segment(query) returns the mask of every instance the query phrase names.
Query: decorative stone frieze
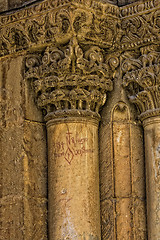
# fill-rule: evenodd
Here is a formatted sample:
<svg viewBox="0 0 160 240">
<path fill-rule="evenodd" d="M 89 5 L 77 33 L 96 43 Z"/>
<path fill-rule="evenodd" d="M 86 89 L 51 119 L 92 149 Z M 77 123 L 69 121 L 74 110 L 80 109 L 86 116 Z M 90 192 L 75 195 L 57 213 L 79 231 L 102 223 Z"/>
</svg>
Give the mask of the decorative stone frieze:
<svg viewBox="0 0 160 240">
<path fill-rule="evenodd" d="M 31 8 L 16 13 L 9 16 L 3 16 L 0 18 L 1 36 L 0 48 L 1 50 L 1 56 L 11 53 L 34 47 L 56 43 L 66 44 L 73 36 L 77 36 L 77 39 L 82 43 L 103 46 L 107 48 L 112 47 L 117 37 L 119 38 L 119 27 L 120 29 L 119 11 L 118 7 L 107 3 L 103 4 L 97 1 L 45 1 L 35 5 Z"/>
<path fill-rule="evenodd" d="M 86 44 L 97 45 L 112 51 L 132 49 L 138 46 L 143 46 L 149 43 L 156 43 L 159 41 L 160 23 L 159 25 L 160 12 L 158 0 L 133 3 L 128 6 L 119 8 L 114 5 L 94 0 L 80 1 L 79 0 L 73 1 L 64 0 L 58 1 L 59 0 L 46 0 L 25 9 L 8 15 L 3 14 L 0 18 L 0 55 L 3 56 L 28 49 L 34 48 L 38 48 L 41 46 L 47 46 L 51 44 L 60 43 L 65 44 L 75 35 L 80 43 Z"/>
<path fill-rule="evenodd" d="M 122 31 L 122 35 L 120 48 L 124 49 L 124 50 L 128 49 L 132 49 L 148 44 L 155 43 L 159 42 L 160 25 L 159 21 L 160 17 L 160 10 L 152 7 L 154 6 L 152 1 L 147 1 L 149 2 L 138 4 L 129 9 L 125 8 L 121 10 L 121 14 L 124 15 L 128 15 L 130 16 L 122 17 L 121 25 Z M 144 10 L 147 10 L 145 14 Z M 157 7 L 159 6 L 157 3 Z"/>
</svg>

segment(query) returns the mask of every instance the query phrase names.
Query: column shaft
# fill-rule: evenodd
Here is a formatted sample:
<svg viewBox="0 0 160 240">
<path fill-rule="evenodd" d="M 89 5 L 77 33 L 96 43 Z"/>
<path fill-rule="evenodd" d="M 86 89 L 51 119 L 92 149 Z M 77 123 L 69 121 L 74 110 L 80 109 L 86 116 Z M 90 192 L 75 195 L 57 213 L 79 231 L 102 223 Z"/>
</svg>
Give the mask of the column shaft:
<svg viewBox="0 0 160 240">
<path fill-rule="evenodd" d="M 148 231 L 148 239 L 151 240 L 159 240 L 160 238 L 160 118 L 159 116 L 157 117 L 152 117 L 145 120 L 144 121 L 144 127 L 145 145 L 145 149 L 146 171 L 146 184 L 147 190 L 146 188 L 147 198 L 147 209 Z"/>
<path fill-rule="evenodd" d="M 49 194 L 49 237 L 51 240 L 74 239 L 80 240 L 82 239 L 89 240 L 93 239 L 97 240 L 101 240 L 100 231 L 100 212 L 99 189 L 99 173 L 98 150 L 98 122 L 89 121 L 85 119 L 73 119 L 61 121 L 60 122 L 53 120 L 48 121 L 47 125 L 48 139 L 48 178 L 49 184 L 48 188 Z"/>
</svg>

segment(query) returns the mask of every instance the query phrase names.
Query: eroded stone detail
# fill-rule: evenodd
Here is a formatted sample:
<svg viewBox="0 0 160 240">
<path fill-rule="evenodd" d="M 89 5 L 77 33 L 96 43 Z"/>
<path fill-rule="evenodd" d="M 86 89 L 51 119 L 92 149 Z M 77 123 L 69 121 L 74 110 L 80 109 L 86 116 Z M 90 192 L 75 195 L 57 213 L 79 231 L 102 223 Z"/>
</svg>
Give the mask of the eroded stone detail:
<svg viewBox="0 0 160 240">
<path fill-rule="evenodd" d="M 122 32 L 121 45 L 122 49 L 131 48 L 129 47 L 134 48 L 140 45 L 142 45 L 148 43 L 156 42 L 160 40 L 160 21 L 159 23 L 160 17 L 160 11 L 159 9 L 157 10 L 153 10 L 148 13 L 149 14 L 144 14 L 134 15 L 129 18 L 122 18 L 121 26 L 122 28 Z M 143 5 L 136 5 L 135 8 L 135 13 L 139 13 L 138 8 L 142 8 L 143 10 Z M 146 6 L 146 10 L 150 10 L 154 6 L 151 4 L 152 3 L 148 4 L 148 9 Z M 127 9 L 124 9 L 124 10 L 123 14 L 126 10 L 127 13 Z M 150 4 L 152 5 L 152 7 L 151 8 Z"/>
<path fill-rule="evenodd" d="M 25 10 L 8 16 L 4 16 L 0 18 L 1 36 L 0 46 L 1 56 L 33 47 L 39 46 L 43 44 L 48 45 L 48 43 L 58 43 L 66 44 L 72 37 L 76 35 L 80 42 L 84 43 L 100 45 L 107 48 L 112 46 L 115 42 L 116 38 L 119 42 L 119 34 L 120 24 L 118 7 L 106 3 L 106 4 L 99 3 L 95 1 L 87 2 L 69 1 L 45 1 L 42 3 L 34 6 L 26 11 Z"/>
<path fill-rule="evenodd" d="M 124 59 L 122 63 L 122 69 L 124 72 L 123 81 L 124 87 L 126 87 L 128 91 L 128 95 L 131 102 L 135 103 L 137 107 L 142 120 L 146 117 L 156 115 L 160 113 L 160 84 L 159 80 L 160 76 L 160 54 L 158 45 L 152 45 L 141 48 L 139 52 L 129 53 L 124 54 Z"/>
<path fill-rule="evenodd" d="M 25 64 L 26 65 L 25 74 L 25 78 L 32 80 L 33 85 L 35 92 L 38 106 L 48 112 L 74 110 L 86 110 L 98 113 L 101 106 L 103 106 L 106 100 L 106 92 L 112 90 L 113 86 L 112 80 L 114 69 L 118 66 L 119 62 L 118 58 L 113 55 L 106 55 L 104 50 L 96 46 L 90 46 L 83 49 L 74 37 L 66 46 L 60 47 L 47 47 L 42 54 L 32 54 L 27 56 Z"/>
<path fill-rule="evenodd" d="M 59 1 L 57 0 L 53 1 L 47 0 L 28 8 L 8 15 L 0 16 L 0 26 L 1 30 L 0 35 L 0 55 L 2 56 L 27 49 L 34 48 L 38 48 L 43 45 L 47 46 L 48 44 L 55 43 L 67 43 L 72 36 L 77 36 L 79 42 L 93 45 L 97 45 L 110 50 L 111 51 L 119 49 L 131 49 L 138 46 L 142 46 L 152 42 L 156 43 L 159 41 L 160 25 L 159 23 L 160 13 L 158 1 L 149 1 L 141 2 L 120 8 L 111 4 L 93 0 L 83 1 L 75 0 L 77 1 Z M 143 13 L 146 9 L 147 13 Z"/>
</svg>

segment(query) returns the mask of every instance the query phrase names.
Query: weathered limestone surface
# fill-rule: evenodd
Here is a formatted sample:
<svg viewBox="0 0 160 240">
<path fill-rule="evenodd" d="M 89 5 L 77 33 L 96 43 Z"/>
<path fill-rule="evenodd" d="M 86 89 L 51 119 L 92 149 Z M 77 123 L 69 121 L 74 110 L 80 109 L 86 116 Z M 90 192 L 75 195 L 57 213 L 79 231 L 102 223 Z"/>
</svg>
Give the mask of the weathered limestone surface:
<svg viewBox="0 0 160 240">
<path fill-rule="evenodd" d="M 70 0 L 45 0 L 31 7 L 8 14 L 3 13 L 0 19 L 0 54 L 1 58 L 0 71 L 0 131 L 1 135 L 0 144 L 2 167 L 1 185 L 2 189 L 2 239 L 48 239 L 46 218 L 47 208 L 47 179 L 47 160 L 45 127 L 43 123 L 43 114 L 47 112 L 73 110 L 78 109 L 78 114 L 82 113 L 84 110 L 91 114 L 96 113 L 98 117 L 99 108 L 105 103 L 107 90 L 111 92 L 114 81 L 114 90 L 102 112 L 102 120 L 99 132 L 100 154 L 100 181 L 101 203 L 102 239 L 147 239 L 146 229 L 144 156 L 142 127 L 137 117 L 140 113 L 141 120 L 144 124 L 146 147 L 147 186 L 149 239 L 154 240 L 159 237 L 159 177 L 159 152 L 158 148 L 159 134 L 159 127 L 158 123 L 146 125 L 146 117 L 159 116 L 160 109 L 159 78 L 159 39 L 160 27 L 159 0 L 126 1 Z M 0 2 L 4 12 L 7 8 L 19 7 L 23 1 Z M 60 204 L 58 198 L 50 205 L 49 213 L 55 210 L 55 203 Z M 137 106 L 138 114 L 129 102 L 127 96 Z M 76 219 L 77 225 L 79 224 L 81 231 L 80 236 L 84 238 L 84 232 Z M 92 239 L 96 234 L 89 233 L 87 237 Z M 64 140 L 64 135 L 57 134 L 56 129 L 55 134 Z M 57 222 L 61 226 L 62 219 L 58 218 Z M 46 110 L 42 113 L 36 106 Z M 69 206 L 74 217 L 74 208 Z M 48 138 L 54 140 L 54 133 Z M 66 181 L 65 177 L 59 174 L 60 178 Z M 92 216 L 98 216 L 96 209 Z M 29 76 L 24 76 L 24 67 L 26 72 Z M 88 228 L 90 222 L 82 227 Z M 81 204 L 83 211 L 87 207 Z M 51 194 L 54 192 L 50 183 Z M 75 192 L 71 185 L 71 193 Z M 153 185 L 153 195 L 150 189 Z M 122 86 L 122 79 L 126 91 Z M 93 209 L 92 205 L 86 209 Z M 79 164 L 81 159 L 77 157 Z M 96 206 L 100 206 L 98 200 Z M 17 51 L 20 56 L 16 57 Z M 73 170 L 71 175 L 75 176 Z M 97 219 L 93 223 L 94 227 Z"/>
<path fill-rule="evenodd" d="M 132 220 L 131 219 L 131 198 L 130 200 L 131 192 L 131 176 L 130 141 L 130 131 L 128 122 L 129 118 L 128 114 L 128 110 L 126 106 L 121 103 L 113 109 L 112 122 L 112 129 L 113 163 L 113 169 L 114 191 L 114 195 L 117 200 L 116 203 L 116 207 L 117 219 L 116 223 L 117 227 L 116 231 L 117 239 L 132 239 L 131 224 Z M 121 111 L 123 111 L 122 117 L 121 115 Z M 123 123 L 125 119 L 127 123 Z"/>
<path fill-rule="evenodd" d="M 96 46 L 91 46 L 84 48 L 79 45 L 76 38 L 74 37 L 65 45 L 60 45 L 59 47 L 51 46 L 46 48 L 40 53 L 29 54 L 25 59 L 25 70 L 24 75 L 25 79 L 29 81 L 33 87 L 35 95 L 35 100 L 39 108 L 45 110 L 46 115 L 45 119 L 47 123 L 48 147 L 48 206 L 49 212 L 48 216 L 49 222 L 49 238 L 58 239 L 85 239 L 101 239 L 100 222 L 99 180 L 98 143 L 98 136 L 99 108 L 105 103 L 107 91 L 112 91 L 112 68 L 115 68 L 111 64 L 109 58 L 105 59 L 104 53 L 102 49 Z M 63 200 L 65 196 L 66 206 Z M 27 113 L 30 118 L 29 110 Z"/>
<path fill-rule="evenodd" d="M 0 125 L 0 148 L 1 152 L 0 156 L 1 168 L 1 176 L 0 180 L 1 188 L 0 192 L 1 196 L 1 218 L 2 226 L 0 234 L 0 239 L 4 240 L 9 239 L 28 239 L 26 240 L 35 239 L 46 239 L 47 229 L 46 217 L 47 211 L 46 202 L 47 188 L 46 182 L 47 176 L 46 143 L 45 128 L 43 124 L 35 122 L 26 121 L 24 117 L 25 101 L 24 92 L 24 82 L 21 74 L 22 62 L 22 56 L 1 60 L 0 65 L 0 106 L 1 110 Z"/>
<path fill-rule="evenodd" d="M 85 119 L 80 119 L 76 118 L 74 123 L 72 119 L 71 119 L 58 123 L 51 122 L 52 120 L 47 123 L 48 137 L 48 149 L 49 167 L 48 176 L 49 184 L 48 182 L 49 190 L 49 235 L 50 239 L 75 239 L 79 240 L 84 239 L 88 240 L 93 239 L 101 240 L 100 221 L 99 188 L 99 172 L 98 149 L 98 122 L 95 124 Z"/>
<path fill-rule="evenodd" d="M 154 117 L 144 120 L 144 124 L 145 146 L 146 166 L 146 170 L 147 196 L 147 208 L 148 230 L 148 238 L 152 240 L 156 239 L 160 239 L 160 117 L 158 116 L 159 117 Z"/>
<path fill-rule="evenodd" d="M 104 151 L 100 149 L 100 162 L 101 166 L 100 170 L 101 194 L 101 203 L 102 225 L 102 239 L 115 239 L 116 235 L 118 239 L 137 239 L 137 235 L 141 239 L 146 239 L 146 224 L 145 201 L 144 171 L 143 150 L 143 146 L 141 141 L 143 136 L 142 132 L 139 126 L 129 124 L 132 132 L 131 131 L 130 147 L 127 136 L 122 132 L 122 137 L 125 139 L 126 136 L 127 145 L 123 144 L 123 140 L 117 145 L 112 143 L 112 129 L 111 125 L 107 124 L 106 126 L 101 127 L 100 137 L 102 140 L 101 144 L 105 142 Z M 113 147 L 117 152 L 117 148 L 121 148 L 118 155 L 113 158 Z M 123 128 L 126 132 L 128 125 L 123 123 L 119 123 Z M 129 162 L 124 162 L 124 159 L 130 156 L 131 158 Z M 132 152 L 132 156 L 127 153 L 131 150 Z M 124 152 L 123 146 L 128 147 Z M 113 139 L 119 141 L 118 137 Z"/>
<path fill-rule="evenodd" d="M 47 165 L 46 142 L 46 137 L 45 126 L 39 123 L 35 122 L 30 122 L 26 121 L 24 124 L 23 149 L 24 148 L 23 162 L 24 174 L 24 223 L 26 232 L 25 235 L 25 239 L 29 240 L 30 239 L 47 239 Z"/>
<path fill-rule="evenodd" d="M 121 72 L 118 72 L 115 76 L 114 91 L 109 94 L 108 101 L 102 112 L 102 120 L 99 133 L 100 151 L 100 182 L 101 204 L 102 239 L 141 239 L 146 240 L 147 237 L 146 232 L 145 186 L 144 160 L 143 137 L 143 133 L 141 127 L 135 118 L 135 111 L 131 104 L 128 101 L 121 84 Z"/>
<path fill-rule="evenodd" d="M 6 0 L 0 0 L 0 12 L 8 10 L 8 1 Z"/>
<path fill-rule="evenodd" d="M 123 82 L 128 92 L 128 96 L 131 102 L 133 102 L 137 107 L 138 112 L 144 128 L 145 157 L 146 175 L 146 179 L 147 211 L 148 235 L 149 239 L 160 239 L 160 230 L 159 205 L 160 201 L 159 194 L 159 183 L 160 185 L 159 176 L 159 137 L 160 115 L 160 102 L 159 85 L 160 67 L 159 63 L 160 53 L 159 45 L 155 45 L 151 45 L 141 48 L 137 53 L 133 52 L 130 56 L 130 59 L 124 60 L 122 68 L 123 70 L 127 70 L 123 78 Z"/>
<path fill-rule="evenodd" d="M 16 239 L 18 235 L 18 237 L 23 239 L 23 199 L 22 195 L 23 189 L 23 170 L 22 155 L 23 149 L 22 145 L 23 135 L 23 121 L 22 100 L 20 92 L 21 88 L 20 80 L 21 78 L 20 73 L 15 71 L 15 67 L 16 61 L 19 65 L 17 70 L 21 69 L 20 59 L 12 61 L 9 59 L 5 61 L 1 61 L 0 68 L 1 66 L 1 78 L 0 76 L 1 82 L 0 92 L 1 98 L 1 125 L 1 131 L 0 144 L 1 152 L 0 156 L 1 162 L 1 196 L 2 212 L 1 216 L 2 226 L 1 233 L 0 235 L 2 239 Z M 17 216 L 17 211 L 19 213 Z M 18 79 L 19 81 L 15 81 Z"/>
</svg>

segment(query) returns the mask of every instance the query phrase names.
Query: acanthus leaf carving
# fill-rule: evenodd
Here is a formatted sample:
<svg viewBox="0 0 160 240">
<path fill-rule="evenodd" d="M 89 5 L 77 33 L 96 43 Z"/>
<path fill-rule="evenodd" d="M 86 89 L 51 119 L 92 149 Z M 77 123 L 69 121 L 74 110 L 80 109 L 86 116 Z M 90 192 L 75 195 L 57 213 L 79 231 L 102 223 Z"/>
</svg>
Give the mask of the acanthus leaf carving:
<svg viewBox="0 0 160 240">
<path fill-rule="evenodd" d="M 122 62 L 123 80 L 123 85 L 127 90 L 129 99 L 134 103 L 135 103 L 139 111 L 140 116 L 142 120 L 146 117 L 156 114 L 160 111 L 160 58 L 159 45 L 150 45 L 140 49 L 138 58 L 134 53 L 134 57 L 130 58 L 124 57 Z"/>
<path fill-rule="evenodd" d="M 107 92 L 112 90 L 113 86 L 112 79 L 114 70 L 119 64 L 119 59 L 111 55 L 111 57 L 106 57 L 105 51 L 97 46 L 91 46 L 86 49 L 83 49 L 74 37 L 67 45 L 59 47 L 51 46 L 46 48 L 45 51 L 40 54 L 32 54 L 27 56 L 25 63 L 25 78 L 32 80 L 33 87 L 35 92 L 38 106 L 43 109 L 46 109 L 47 112 L 51 112 L 63 110 L 85 110 L 94 112 L 98 114 L 100 107 L 105 104 Z"/>
</svg>

